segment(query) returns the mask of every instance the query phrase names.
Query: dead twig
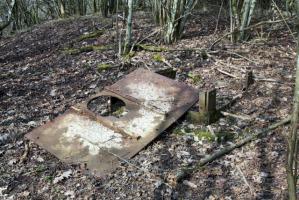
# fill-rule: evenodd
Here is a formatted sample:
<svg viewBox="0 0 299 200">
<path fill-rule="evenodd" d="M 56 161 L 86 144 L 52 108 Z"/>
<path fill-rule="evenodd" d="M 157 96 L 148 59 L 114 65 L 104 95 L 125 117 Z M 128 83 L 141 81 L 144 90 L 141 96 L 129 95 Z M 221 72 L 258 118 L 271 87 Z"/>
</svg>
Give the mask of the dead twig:
<svg viewBox="0 0 299 200">
<path fill-rule="evenodd" d="M 242 114 L 244 115 L 239 115 L 235 114 L 222 111 L 219 112 L 224 116 L 227 116 L 243 120 L 252 120 L 253 118 L 247 115 Z"/>
<path fill-rule="evenodd" d="M 295 38 L 294 34 L 291 29 L 283 15 L 280 9 L 277 5 L 275 1 L 273 0 L 272 1 L 273 4 L 277 10 L 283 21 L 287 27 L 291 35 L 296 43 L 297 43 L 297 39 Z"/>
<path fill-rule="evenodd" d="M 246 57 L 239 54 L 238 53 L 226 50 L 220 50 L 226 52 L 227 53 L 235 55 L 246 60 L 255 64 L 257 64 L 257 62 Z"/>
<path fill-rule="evenodd" d="M 241 176 L 244 182 L 248 187 L 250 191 L 251 194 L 253 194 L 253 190 L 249 183 L 248 182 L 245 176 L 239 167 L 240 166 L 235 165 L 237 166 L 235 166 L 237 170 Z"/>
<path fill-rule="evenodd" d="M 220 60 L 218 60 L 217 59 L 216 64 L 219 63 L 223 65 L 224 66 L 226 66 L 233 69 L 240 71 L 244 73 L 246 73 L 246 70 L 241 68 L 239 65 L 239 67 L 233 66 L 229 63 L 225 63 Z"/>
<path fill-rule="evenodd" d="M 233 78 L 240 79 L 241 79 L 241 78 L 237 76 L 225 71 L 218 68 L 216 68 L 216 70 L 223 74 L 224 74 Z"/>
<path fill-rule="evenodd" d="M 25 142 L 24 145 L 24 151 L 19 161 L 19 163 L 24 163 L 27 159 L 29 152 L 29 146 L 28 142 Z"/>
</svg>

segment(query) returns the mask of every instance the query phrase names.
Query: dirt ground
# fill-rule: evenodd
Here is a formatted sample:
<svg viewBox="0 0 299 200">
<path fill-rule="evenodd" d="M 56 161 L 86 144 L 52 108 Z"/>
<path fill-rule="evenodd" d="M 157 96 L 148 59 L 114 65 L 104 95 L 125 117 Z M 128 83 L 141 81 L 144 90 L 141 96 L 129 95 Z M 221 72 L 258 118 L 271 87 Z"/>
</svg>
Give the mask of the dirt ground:
<svg viewBox="0 0 299 200">
<path fill-rule="evenodd" d="M 280 127 L 263 138 L 246 145 L 207 165 L 176 186 L 162 182 L 167 176 L 183 166 L 191 166 L 206 155 L 215 152 L 230 143 L 234 143 L 250 134 L 286 117 L 290 112 L 294 83 L 295 43 L 284 24 L 276 24 L 252 31 L 252 39 L 241 44 L 232 44 L 226 40 L 222 41 L 206 54 L 197 49 L 208 49 L 214 41 L 228 31 L 229 23 L 224 19 L 220 19 L 218 28 L 215 33 L 217 20 L 207 13 L 197 13 L 189 21 L 183 38 L 175 44 L 163 47 L 174 51 L 153 52 L 138 49 L 133 56 L 129 64 L 124 64 L 118 58 L 114 47 L 116 35 L 111 19 L 103 19 L 99 17 L 87 17 L 55 21 L 36 26 L 12 37 L 0 39 L 0 199 L 210 199 L 285 199 L 287 185 L 284 165 L 286 152 L 285 136 L 289 127 Z M 127 163 L 123 163 L 115 172 L 104 178 L 97 178 L 81 171 L 75 166 L 65 164 L 43 149 L 25 139 L 24 135 L 31 130 L 51 120 L 65 111 L 71 106 L 84 100 L 104 87 L 113 83 L 138 67 L 153 69 L 162 67 L 167 64 L 156 59 L 157 55 L 178 71 L 176 80 L 195 86 L 201 90 L 213 87 L 217 88 L 217 104 L 220 106 L 242 92 L 242 78 L 248 68 L 252 70 L 256 80 L 243 97 L 231 108 L 227 112 L 239 115 L 245 115 L 251 118 L 246 120 L 229 117 L 224 117 L 210 125 L 215 133 L 232 133 L 229 139 L 214 141 L 199 137 L 195 134 L 196 130 L 205 129 L 205 126 L 192 124 L 184 117 L 177 122 Z M 147 13 L 135 13 L 134 24 L 134 40 L 141 40 L 157 29 Z M 103 34 L 95 38 L 82 39 L 82 35 L 93 32 L 99 29 L 106 30 Z M 145 44 L 159 46 L 158 34 L 143 40 Z M 91 45 L 104 47 L 80 52 L 69 50 Z M 219 71 L 225 71 L 236 77 L 226 75 Z M 103 70 L 98 66 L 112 66 Z"/>
</svg>

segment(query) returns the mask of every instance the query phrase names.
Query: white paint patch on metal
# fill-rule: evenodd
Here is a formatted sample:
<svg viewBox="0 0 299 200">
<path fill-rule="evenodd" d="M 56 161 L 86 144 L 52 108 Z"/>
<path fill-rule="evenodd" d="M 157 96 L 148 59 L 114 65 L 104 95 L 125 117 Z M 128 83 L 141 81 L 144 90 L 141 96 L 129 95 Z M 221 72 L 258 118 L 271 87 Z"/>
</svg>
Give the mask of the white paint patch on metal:
<svg viewBox="0 0 299 200">
<path fill-rule="evenodd" d="M 129 121 L 124 129 L 125 129 L 125 131 L 132 133 L 132 135 L 144 137 L 148 134 L 150 134 L 155 131 L 155 130 L 160 123 L 164 120 L 164 115 L 160 114 L 156 112 L 153 112 L 147 109 L 142 108 L 137 112 L 141 115 Z"/>
<path fill-rule="evenodd" d="M 64 121 L 60 124 L 67 124 L 67 130 L 64 134 L 64 139 L 68 141 L 68 142 L 72 142 L 73 140 L 78 139 L 81 143 L 83 147 L 88 147 L 90 155 L 97 155 L 101 148 L 115 148 L 120 149 L 124 146 L 122 144 L 123 140 L 122 135 L 106 127 L 95 121 L 75 115 L 71 114 L 64 118 Z"/>
<path fill-rule="evenodd" d="M 144 105 L 148 107 L 153 107 L 157 108 L 160 112 L 166 113 L 170 111 L 172 106 L 172 102 L 174 102 L 174 97 L 168 94 L 167 93 L 167 88 L 160 87 L 152 83 L 143 83 L 137 84 L 133 83 L 126 86 L 130 91 L 130 95 L 137 99 L 141 99 L 144 100 Z"/>
</svg>

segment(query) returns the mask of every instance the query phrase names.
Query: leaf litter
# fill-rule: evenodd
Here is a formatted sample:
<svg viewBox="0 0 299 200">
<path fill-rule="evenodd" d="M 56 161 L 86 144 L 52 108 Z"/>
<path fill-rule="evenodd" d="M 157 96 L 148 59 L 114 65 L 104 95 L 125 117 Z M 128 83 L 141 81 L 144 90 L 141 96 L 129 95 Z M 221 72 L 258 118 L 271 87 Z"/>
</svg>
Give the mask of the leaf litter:
<svg viewBox="0 0 299 200">
<path fill-rule="evenodd" d="M 33 128 L 42 125 L 65 111 L 71 106 L 94 94 L 105 86 L 110 85 L 135 69 L 145 65 L 151 69 L 159 68 L 165 64 L 153 60 L 154 53 L 143 51 L 136 52 L 131 64 L 122 63 L 115 55 L 115 50 L 106 50 L 102 52 L 92 51 L 71 55 L 63 53 L 64 48 L 78 48 L 88 44 L 105 46 L 113 43 L 114 29 L 110 29 L 96 40 L 89 40 L 78 42 L 78 38 L 86 32 L 93 32 L 94 25 L 105 26 L 107 22 L 94 17 L 72 20 L 63 20 L 34 27 L 31 31 L 23 32 L 14 37 L 1 39 L 0 54 L 0 113 L 0 135 L 1 139 L 0 153 L 0 191 L 1 198 L 12 199 L 20 198 L 23 194 L 29 198 L 38 197 L 42 199 L 53 198 L 98 198 L 99 193 L 103 199 L 143 199 L 147 198 L 218 199 L 222 197 L 234 199 L 250 199 L 254 197 L 260 199 L 284 199 L 286 192 L 286 186 L 284 164 L 286 144 L 283 135 L 288 131 L 287 127 L 278 129 L 270 136 L 245 146 L 210 164 L 175 187 L 168 186 L 159 181 L 168 174 L 183 166 L 187 166 L 202 158 L 207 154 L 219 149 L 228 142 L 233 142 L 254 130 L 268 125 L 272 121 L 286 117 L 290 111 L 294 78 L 295 44 L 283 31 L 271 32 L 269 40 L 261 44 L 255 42 L 233 45 L 225 41 L 216 48 L 232 51 L 254 60 L 255 64 L 225 51 L 206 58 L 198 51 L 187 51 L 161 52 L 161 56 L 178 71 L 176 79 L 201 89 L 219 87 L 217 96 L 219 105 L 224 104 L 240 92 L 240 81 L 218 72 L 215 68 L 220 67 L 224 70 L 239 77 L 243 75 L 242 69 L 251 69 L 256 77 L 275 80 L 278 82 L 257 81 L 250 89 L 248 94 L 227 112 L 244 114 L 264 120 L 244 121 L 227 117 L 210 126 L 216 132 L 232 132 L 236 135 L 233 140 L 220 142 L 203 140 L 191 134 L 194 130 L 207 128 L 200 125 L 194 125 L 184 134 L 174 134 L 175 129 L 188 129 L 189 122 L 181 118 L 174 127 L 164 132 L 161 136 L 132 159 L 129 164 L 125 162 L 112 174 L 102 179 L 98 179 L 82 172 L 82 166 L 67 165 L 34 144 L 30 144 L 30 149 L 27 162 L 21 163 L 12 161 L 21 157 L 25 146 L 16 142 L 24 140 L 22 136 Z M 190 21 L 183 39 L 169 48 L 207 48 L 215 39 L 215 35 L 207 34 L 216 22 L 208 18 L 206 14 L 199 14 Z M 134 28 L 134 35 L 150 33 L 153 29 L 141 22 L 149 19 L 145 14 L 137 12 L 139 16 Z M 100 72 L 97 66 L 102 63 L 108 63 L 115 66 Z M 220 19 L 219 32 L 224 31 L 227 23 Z M 248 184 L 244 184 L 244 178 L 235 170 L 234 165 L 238 165 Z M 188 74 L 200 74 L 200 80 L 195 82 Z M 248 189 L 248 185 L 252 188 L 253 194 Z M 211 24 L 207 29 L 206 24 Z"/>
</svg>

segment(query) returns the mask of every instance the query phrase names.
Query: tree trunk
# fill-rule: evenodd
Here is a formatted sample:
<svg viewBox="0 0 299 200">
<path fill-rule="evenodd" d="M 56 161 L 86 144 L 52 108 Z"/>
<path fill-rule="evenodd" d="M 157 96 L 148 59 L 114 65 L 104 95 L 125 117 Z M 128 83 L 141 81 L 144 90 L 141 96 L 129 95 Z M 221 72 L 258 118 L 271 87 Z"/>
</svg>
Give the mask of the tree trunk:
<svg viewBox="0 0 299 200">
<path fill-rule="evenodd" d="M 128 13 L 127 22 L 126 35 L 124 48 L 124 52 L 126 55 L 129 51 L 130 45 L 131 47 L 132 33 L 132 22 L 133 6 L 133 0 L 128 0 Z"/>
<path fill-rule="evenodd" d="M 298 145 L 297 132 L 299 108 L 299 51 L 298 42 L 297 44 L 297 53 L 296 74 L 296 78 L 294 95 L 293 102 L 294 100 L 293 106 L 293 110 L 291 122 L 291 130 L 288 136 L 287 162 L 286 170 L 287 172 L 288 191 L 290 200 L 297 200 L 296 196 L 297 174 L 297 161 Z M 299 30 L 299 0 L 296 0 L 297 16 L 297 22 L 296 20 L 297 26 L 297 33 Z M 299 34 L 297 37 L 297 41 L 299 42 Z"/>
<path fill-rule="evenodd" d="M 244 29 L 249 26 L 252 16 L 255 7 L 256 1 L 257 0 L 245 0 L 243 7 L 243 13 L 241 25 L 240 30 L 240 35 L 238 39 L 240 40 L 244 40 L 245 38 L 245 34 Z"/>
</svg>

